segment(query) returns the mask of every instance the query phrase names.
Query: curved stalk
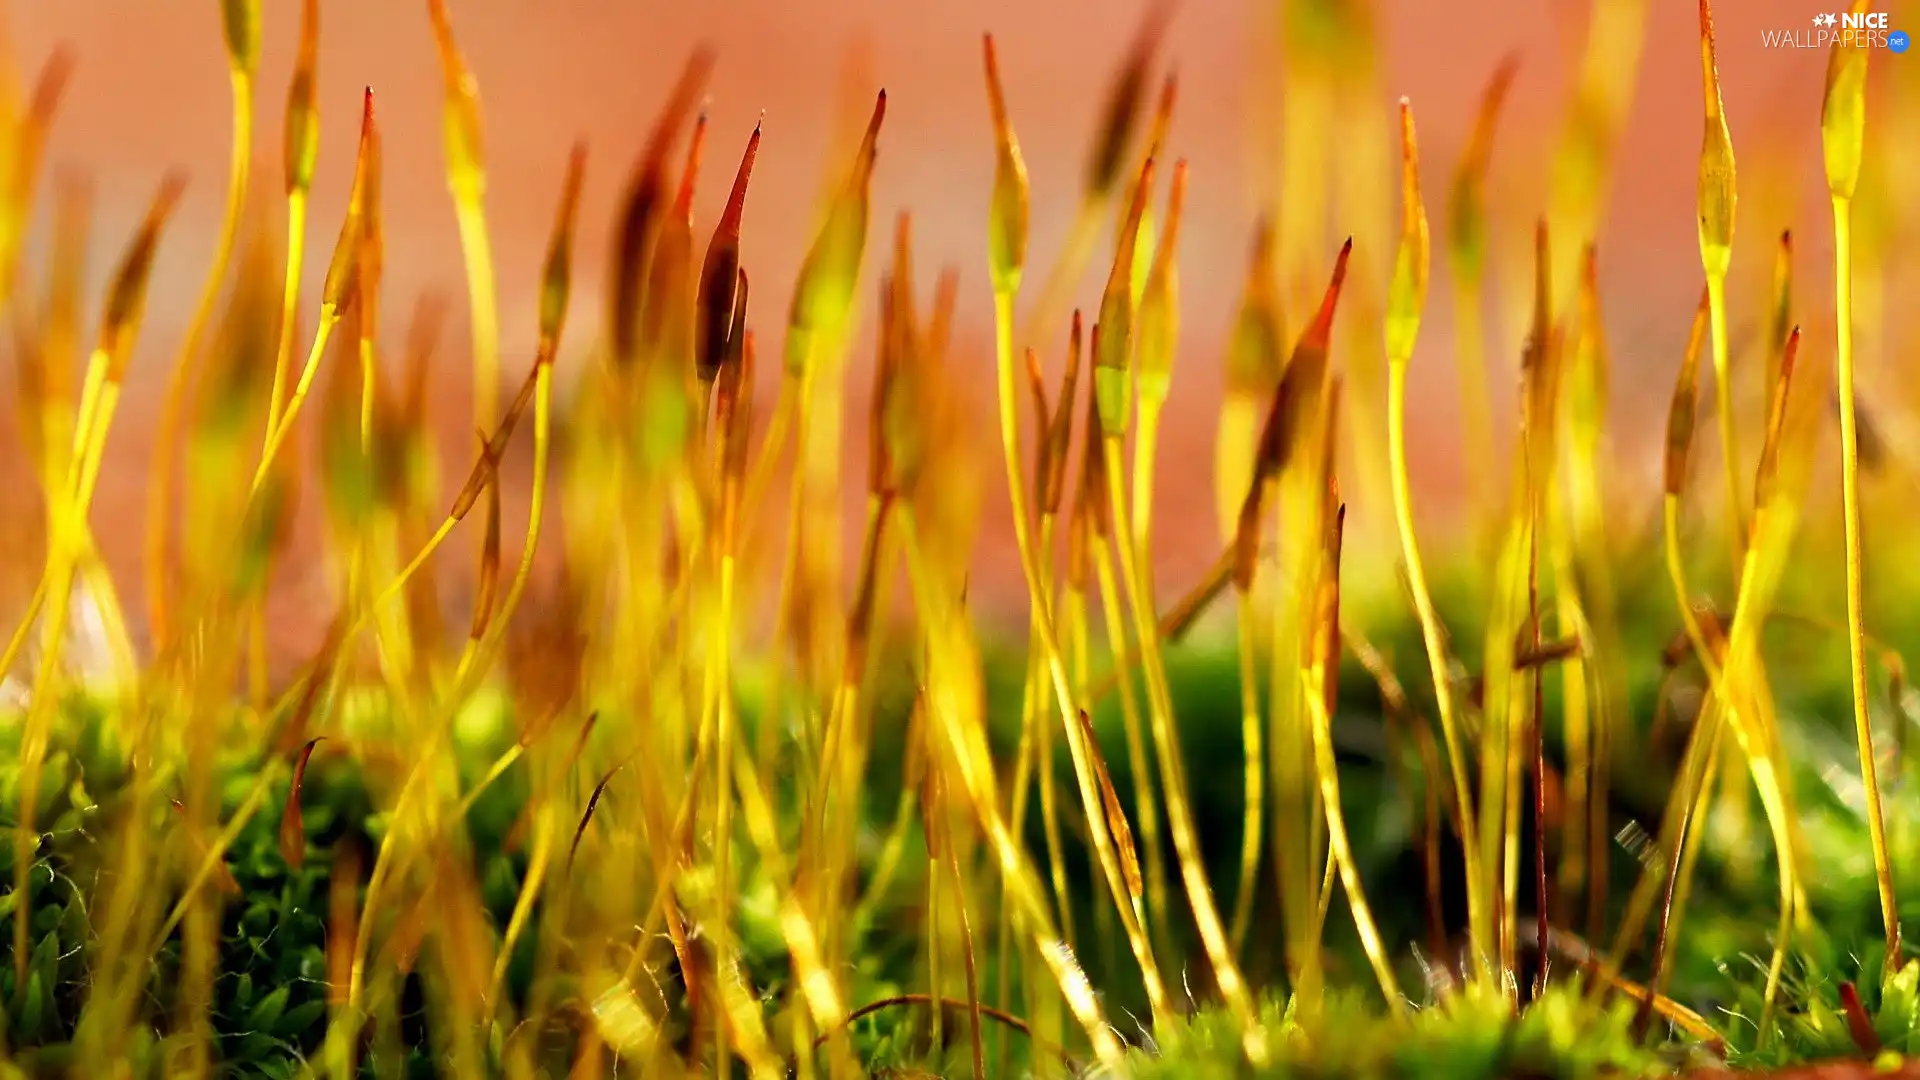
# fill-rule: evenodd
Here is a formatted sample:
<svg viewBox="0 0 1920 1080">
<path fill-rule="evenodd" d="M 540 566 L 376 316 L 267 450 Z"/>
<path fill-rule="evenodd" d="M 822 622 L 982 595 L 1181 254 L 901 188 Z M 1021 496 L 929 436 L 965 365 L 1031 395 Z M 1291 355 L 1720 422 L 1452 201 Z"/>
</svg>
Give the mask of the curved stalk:
<svg viewBox="0 0 1920 1080">
<path fill-rule="evenodd" d="M 252 150 L 254 121 L 252 73 L 237 64 L 230 69 L 232 100 L 232 135 L 226 203 L 213 261 L 169 376 L 152 457 L 146 543 L 147 596 L 150 633 L 157 645 L 164 645 L 169 625 L 167 616 L 170 588 L 170 530 L 175 502 L 174 469 L 194 362 L 232 259 L 245 200 Z"/>
</svg>

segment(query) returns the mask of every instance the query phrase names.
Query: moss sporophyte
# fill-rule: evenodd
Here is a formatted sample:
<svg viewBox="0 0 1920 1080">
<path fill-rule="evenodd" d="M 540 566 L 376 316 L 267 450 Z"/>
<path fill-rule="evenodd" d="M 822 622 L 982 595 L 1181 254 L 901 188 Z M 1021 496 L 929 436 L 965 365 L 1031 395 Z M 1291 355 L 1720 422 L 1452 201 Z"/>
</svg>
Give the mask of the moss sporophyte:
<svg viewBox="0 0 1920 1080">
<path fill-rule="evenodd" d="M 438 305 L 418 304 L 399 380 L 380 356 L 389 281 L 385 90 L 327 83 L 321 6 L 220 2 L 234 113 L 224 216 L 193 308 L 150 320 L 152 268 L 174 238 L 184 173 L 158 179 L 93 316 L 82 310 L 93 205 L 84 181 L 39 182 L 74 55 L 54 52 L 28 93 L 0 92 L 0 279 L 23 460 L 42 500 L 39 576 L 0 657 L 1 1077 L 1221 1076 L 1504 1077 L 1762 1073 L 1819 1063 L 1821 1076 L 1920 1075 L 1920 963 L 1900 932 L 1920 883 L 1917 711 L 1902 655 L 1920 636 L 1900 559 L 1916 469 L 1897 394 L 1866 397 L 1872 357 L 1903 347 L 1855 309 L 1885 289 L 1900 233 L 1888 144 L 1920 115 L 1914 80 L 1875 83 L 1859 37 L 1833 45 L 1818 123 L 1834 229 L 1833 305 L 1796 286 L 1813 222 L 1759 220 L 1751 281 L 1735 238 L 1737 161 L 1724 88 L 1742 67 L 1699 2 L 1698 304 L 1664 370 L 1675 379 L 1664 428 L 1614 422 L 1604 195 L 1621 150 L 1649 5 L 1599 0 L 1539 208 L 1491 198 L 1503 104 L 1526 74 L 1517 54 L 1480 73 L 1473 124 L 1440 192 L 1408 99 L 1374 102 L 1378 47 L 1362 0 L 1287 0 L 1289 147 L 1326 153 L 1289 163 L 1250 221 L 1215 427 L 1214 530 L 1197 580 L 1166 587 L 1164 428 L 1209 408 L 1182 388 L 1205 356 L 1181 310 L 1213 162 L 1178 157 L 1179 80 L 1160 67 L 1174 8 L 1151 5 L 1107 89 L 1062 251 L 1030 291 L 1039 213 L 1017 129 L 1040 76 L 984 35 L 983 265 L 920 266 L 911 200 L 870 244 L 874 208 L 889 204 L 887 92 L 867 87 L 775 332 L 760 325 L 759 226 L 778 125 L 731 130 L 700 105 L 730 92 L 715 50 L 690 54 L 622 179 L 605 236 L 583 214 L 589 148 L 575 145 L 546 207 L 489 205 L 481 85 L 444 0 L 380 17 L 427 20 L 471 325 L 472 451 L 445 485 L 430 440 Z M 137 631 L 93 531 L 107 448 L 149 326 L 167 329 Z M 981 362 L 959 322 L 975 289 L 991 296 L 996 405 L 1027 639 L 993 630 L 972 589 L 981 469 L 962 435 Z M 1435 418 L 1418 387 L 1449 354 L 1464 392 L 1470 527 L 1440 529 L 1414 483 L 1415 431 Z M 261 54 L 295 33 L 282 130 L 284 233 L 246 219 Z M 505 332 L 489 215 L 551 215 L 524 342 Z M 308 568 L 330 588 L 323 633 L 290 679 L 267 601 Z M 1491 439 L 1489 308 L 1523 329 L 1507 483 Z M 316 298 L 304 272 L 314 189 L 329 176 L 352 183 Z M 1724 489 L 1704 511 L 1691 483 L 1702 400 L 1714 408 Z M 844 477 L 841 423 L 854 372 L 870 372 L 863 476 Z M 708 144 L 740 153 L 716 221 L 694 214 Z M 1486 294 L 1508 217 L 1534 240 L 1519 287 Z M 1611 458 L 1627 439 L 1662 441 L 1660 484 L 1638 491 Z M 320 120 L 360 104 L 353 162 L 321 158 Z M 1446 264 L 1452 337 L 1423 333 L 1436 244 Z M 865 502 L 851 579 L 837 558 L 845 483 Z M 600 320 L 575 312 L 575 279 L 606 258 Z M 1398 189 L 1397 230 L 1370 227 L 1365 193 Z M 531 443 L 530 491 L 509 493 L 515 442 Z M 311 470 L 321 542 L 296 543 Z M 1381 512 L 1343 476 L 1380 468 Z M 1376 567 L 1353 540 L 1378 533 L 1398 567 Z M 1231 644 L 1207 637 L 1203 615 L 1230 605 Z M 1813 482 L 1838 446 L 1840 496 Z"/>
</svg>

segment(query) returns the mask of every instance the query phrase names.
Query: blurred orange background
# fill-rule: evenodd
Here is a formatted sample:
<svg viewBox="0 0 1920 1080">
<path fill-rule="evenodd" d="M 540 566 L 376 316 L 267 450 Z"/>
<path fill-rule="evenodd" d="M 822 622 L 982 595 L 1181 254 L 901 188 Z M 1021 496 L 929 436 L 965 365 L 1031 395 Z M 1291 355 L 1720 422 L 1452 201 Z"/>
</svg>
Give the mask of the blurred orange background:
<svg viewBox="0 0 1920 1080">
<path fill-rule="evenodd" d="M 994 158 L 980 68 L 980 33 L 995 33 L 1009 101 L 1033 179 L 1033 267 L 1049 266 L 1073 219 L 1087 148 L 1115 69 L 1144 11 L 1136 0 L 705 0 L 684 4 L 630 0 L 454 0 L 452 18 L 486 104 L 490 208 L 508 378 L 531 356 L 535 283 L 568 149 L 579 138 L 591 147 L 569 369 L 598 327 L 604 232 L 651 121 L 693 46 L 711 42 L 720 60 L 710 87 L 711 130 L 694 228 L 704 245 L 744 139 L 764 112 L 765 137 L 747 206 L 744 243 L 761 339 L 777 340 L 791 281 L 810 234 L 836 131 L 882 85 L 889 91 L 866 272 L 874 283 L 896 212 L 912 209 L 923 284 L 948 262 L 962 268 L 956 362 L 978 371 L 978 402 L 993 400 L 984 221 Z M 229 134 L 229 102 L 219 4 L 211 0 L 14 0 L 8 5 L 13 56 L 24 80 L 62 43 L 79 59 L 47 153 L 50 168 L 84 170 L 97 190 L 91 269 L 101 282 L 166 168 L 186 166 L 192 184 L 162 248 L 146 326 L 96 507 L 96 530 L 123 588 L 135 591 L 149 448 L 158 397 L 219 231 Z M 1181 354 L 1161 452 L 1160 552 L 1163 581 L 1189 582 L 1218 550 L 1210 475 L 1224 341 L 1241 292 L 1251 230 L 1272 181 L 1257 151 L 1277 123 L 1277 1 L 1184 0 L 1162 52 L 1182 81 L 1170 149 L 1192 168 L 1180 262 L 1185 302 Z M 424 0 L 323 0 L 320 75 L 324 129 L 308 263 L 308 311 L 346 199 L 361 87 L 373 87 L 386 139 L 387 339 L 397 354 L 415 297 L 437 291 L 452 301 L 440 364 L 450 449 L 468 446 L 465 279 L 440 146 L 441 79 Z M 1495 232 L 1490 268 L 1502 296 L 1527 289 L 1532 223 L 1544 210 L 1547 169 L 1590 18 L 1587 5 L 1557 0 L 1378 1 L 1381 117 L 1405 94 L 1418 108 L 1435 227 L 1483 85 L 1503 55 L 1518 50 L 1522 67 L 1500 126 L 1489 185 Z M 1621 436 L 1622 477 L 1646 474 L 1658 424 L 1646 407 L 1665 400 L 1701 280 L 1693 215 L 1702 105 L 1695 5 L 1666 0 L 1649 5 L 1648 38 L 1599 247 L 1616 371 L 1617 424 L 1646 434 Z M 1743 182 L 1733 316 L 1735 341 L 1758 330 L 1775 235 L 1797 225 L 1808 331 L 1822 327 L 1830 230 L 1819 193 L 1818 111 L 1825 52 L 1762 49 L 1761 31 L 1806 26 L 1819 0 L 1727 0 L 1717 12 L 1724 91 Z M 1413 442 L 1422 522 L 1437 534 L 1458 510 L 1461 478 L 1446 276 L 1436 234 L 1435 283 L 1414 379 Z M 280 120 L 299 16 L 296 0 L 266 0 L 254 186 L 273 196 L 280 186 Z M 10 408 L 0 424 L 6 559 L 31 550 L 38 531 Z M 1004 486 L 995 437 L 980 443 L 988 534 L 981 550 L 1007 552 Z M 983 558 L 978 593 L 1005 610 L 1023 595 L 1012 558 Z M 1490 324 L 1496 373 L 1512 371 L 1525 311 L 1504 309 Z M 276 600 L 289 618 L 323 604 L 319 581 L 292 580 Z M 1075 300 L 1095 304 L 1110 242 L 1108 231 Z M 44 259 L 46 221 L 38 224 L 28 259 Z M 1920 61 L 1879 52 L 1877 68 Z M 1510 403 L 1509 383 L 1495 381 L 1495 403 Z"/>
</svg>

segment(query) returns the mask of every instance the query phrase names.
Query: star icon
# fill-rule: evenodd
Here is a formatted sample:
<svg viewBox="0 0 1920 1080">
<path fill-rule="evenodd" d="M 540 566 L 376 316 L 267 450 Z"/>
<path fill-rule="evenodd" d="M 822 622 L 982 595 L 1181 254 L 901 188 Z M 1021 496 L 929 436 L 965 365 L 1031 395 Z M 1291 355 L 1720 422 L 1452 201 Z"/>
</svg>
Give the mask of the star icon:
<svg viewBox="0 0 1920 1080">
<path fill-rule="evenodd" d="M 1820 27 L 1824 25 L 1826 15 L 1817 13 L 1812 18 L 1812 22 L 1815 27 Z"/>
<path fill-rule="evenodd" d="M 1837 23 L 1837 17 L 1831 13 L 1824 14 L 1825 26 L 1832 27 Z"/>
</svg>

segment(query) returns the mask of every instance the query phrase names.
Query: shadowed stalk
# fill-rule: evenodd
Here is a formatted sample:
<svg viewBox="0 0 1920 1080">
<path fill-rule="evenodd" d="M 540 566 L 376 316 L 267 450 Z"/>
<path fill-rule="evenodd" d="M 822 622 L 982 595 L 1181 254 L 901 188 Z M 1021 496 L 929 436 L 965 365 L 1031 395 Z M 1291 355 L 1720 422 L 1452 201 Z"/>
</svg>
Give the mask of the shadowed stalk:
<svg viewBox="0 0 1920 1080">
<path fill-rule="evenodd" d="M 1737 196 L 1735 159 L 1721 96 L 1710 0 L 1699 0 L 1700 40 L 1705 117 L 1705 123 L 1698 179 L 1699 242 L 1709 296 L 1709 317 L 1715 375 L 1715 410 L 1718 422 L 1725 479 L 1731 560 L 1728 566 L 1737 592 L 1748 539 L 1748 520 L 1738 478 L 1737 419 L 1734 413 L 1726 309 L 1726 281 L 1730 266 Z"/>
<path fill-rule="evenodd" d="M 443 75 L 443 139 L 448 187 L 454 201 L 468 283 L 474 364 L 474 416 L 476 425 L 489 428 L 498 417 L 500 386 L 499 331 L 494 269 L 485 211 L 486 162 L 477 83 L 456 43 L 445 0 L 428 0 L 428 8 Z"/>
<path fill-rule="evenodd" d="M 944 867 L 950 878 L 954 892 L 955 916 L 959 924 L 962 947 L 967 1006 L 970 1014 L 969 1033 L 972 1073 L 974 1080 L 985 1080 L 986 1072 L 982 1026 L 983 1017 L 973 936 L 969 914 L 966 880 L 952 833 L 952 816 L 943 806 L 940 818 L 943 836 L 940 845 L 944 852 Z M 944 804 L 944 783 L 937 788 Z"/>
<path fill-rule="evenodd" d="M 1477 818 L 1467 774 L 1467 758 L 1449 672 L 1446 633 L 1432 599 L 1415 533 L 1406 434 L 1406 384 L 1424 307 L 1430 260 L 1429 228 L 1419 185 L 1417 134 L 1411 104 L 1401 100 L 1403 156 L 1403 231 L 1389 297 L 1386 323 L 1389 382 L 1389 431 L 1395 511 L 1403 558 L 1420 626 L 1448 761 L 1457 817 L 1468 838 L 1477 835 Z M 1488 975 L 1485 964 L 1495 953 L 1489 904 L 1491 892 L 1474 842 L 1463 844 L 1473 970 L 1478 979 Z M 1456 220 L 1461 205 L 1456 195 Z"/>
<path fill-rule="evenodd" d="M 1520 692 L 1529 673 L 1519 659 L 1520 640 L 1530 621 L 1530 572 L 1545 478 L 1556 455 L 1560 350 L 1552 322 L 1551 250 L 1547 220 L 1540 219 L 1534 230 L 1532 316 L 1521 354 L 1519 395 L 1520 445 L 1513 467 L 1511 503 L 1492 579 L 1492 597 L 1484 631 L 1484 671 L 1481 697 L 1484 748 L 1480 755 L 1479 856 L 1492 912 L 1487 924 L 1497 950 L 1495 974 L 1507 998 L 1519 1002 L 1517 926 L 1523 781 L 1527 773 L 1527 697 Z"/>
<path fill-rule="evenodd" d="M 1185 160 L 1176 162 L 1169 193 L 1165 231 L 1159 240 L 1140 303 L 1137 384 L 1137 432 L 1134 446 L 1133 503 L 1135 544 L 1151 564 L 1152 507 L 1161 418 L 1170 390 L 1172 373 L 1179 346 L 1179 296 L 1178 247 L 1188 171 Z"/>
<path fill-rule="evenodd" d="M 1461 430 L 1466 440 L 1467 472 L 1472 505 L 1489 521 L 1495 509 L 1497 474 L 1495 470 L 1492 415 L 1485 358 L 1485 333 L 1483 323 L 1486 231 L 1485 188 L 1497 121 L 1520 62 L 1517 54 L 1505 56 L 1486 84 L 1467 147 L 1454 174 L 1448 203 L 1449 261 L 1454 289 L 1455 352 L 1462 407 Z M 1392 378 L 1394 358 L 1389 354 L 1389 373 Z M 1391 451 L 1397 463 L 1400 455 Z"/>
<path fill-rule="evenodd" d="M 1233 546 L 1233 573 L 1236 596 L 1236 629 L 1243 755 L 1243 794 L 1245 821 L 1239 865 L 1239 879 L 1228 933 L 1237 954 L 1244 950 L 1257 883 L 1265 817 L 1265 782 L 1267 766 L 1263 735 L 1265 720 L 1261 705 L 1257 659 L 1261 637 L 1254 595 L 1263 504 L 1271 496 L 1284 447 L 1280 421 L 1284 403 L 1277 393 L 1256 453 L 1255 470 L 1240 516 L 1240 531 Z"/>
<path fill-rule="evenodd" d="M 1319 622 L 1305 698 L 1313 721 L 1312 730 L 1317 775 L 1328 822 L 1330 856 L 1338 870 L 1363 947 L 1391 1011 L 1396 1018 L 1409 1016 L 1409 1007 L 1395 979 L 1386 948 L 1366 900 L 1341 805 L 1338 772 L 1331 735 L 1332 715 L 1329 702 L 1337 687 L 1337 671 L 1340 649 L 1339 580 L 1345 507 L 1340 504 L 1333 512 L 1319 589 Z M 1329 390 L 1327 430 L 1333 430 L 1332 416 L 1340 398 L 1337 380 Z M 1329 498 L 1337 499 L 1337 493 L 1330 482 Z M 1330 478 L 1332 457 L 1326 456 Z M 1323 897 L 1332 891 L 1323 888 Z"/>
<path fill-rule="evenodd" d="M 152 459 L 146 542 L 147 601 L 150 635 L 163 646 L 171 630 L 167 615 L 172 567 L 169 549 L 175 509 L 175 464 L 188 395 L 202 338 L 224 284 L 236 244 L 247 191 L 253 145 L 254 109 L 252 98 L 259 48 L 260 0 L 222 0 L 223 24 L 228 55 L 232 105 L 232 137 L 226 202 L 214 258 L 169 374 Z"/>
<path fill-rule="evenodd" d="M 1782 352 L 1792 326 L 1793 272 L 1793 235 L 1791 229 L 1782 230 L 1779 238 L 1773 270 L 1771 296 L 1771 313 L 1767 344 L 1766 385 L 1770 387 L 1777 385 Z"/>
<path fill-rule="evenodd" d="M 1850 670 L 1857 745 L 1882 918 L 1886 936 L 1886 972 L 1899 969 L 1901 929 L 1872 738 L 1864 621 L 1864 594 L 1859 477 L 1861 443 L 1855 385 L 1852 200 L 1858 187 L 1865 134 L 1865 86 L 1869 54 L 1864 43 L 1834 45 L 1830 54 L 1821 119 L 1822 143 L 1834 223 L 1837 392 L 1840 404 Z M 1855 0 L 1851 13 L 1860 14 L 1868 10 L 1868 0 Z"/>
<path fill-rule="evenodd" d="M 1231 549 L 1237 535 L 1239 515 L 1254 469 L 1255 446 L 1271 397 L 1281 380 L 1286 357 L 1285 335 L 1276 276 L 1276 229 L 1270 220 L 1263 218 L 1255 226 L 1240 305 L 1226 353 L 1225 385 L 1214 449 L 1215 504 L 1222 544 Z"/>
<path fill-rule="evenodd" d="M 1601 312 L 1596 248 L 1589 244 L 1583 259 L 1574 322 L 1572 352 L 1565 376 L 1570 384 L 1566 394 L 1568 453 L 1564 462 L 1564 489 L 1555 492 L 1553 531 L 1556 615 L 1562 628 L 1577 633 L 1589 646 L 1566 667 L 1562 687 L 1567 764 L 1567 813 L 1558 885 L 1563 921 L 1572 921 L 1583 885 L 1586 896 L 1586 935 L 1597 940 L 1604 930 L 1609 877 L 1608 777 L 1613 718 L 1625 713 L 1625 697 L 1615 659 L 1624 651 L 1616 612 L 1604 476 L 1610 379 L 1604 320 Z"/>
</svg>

